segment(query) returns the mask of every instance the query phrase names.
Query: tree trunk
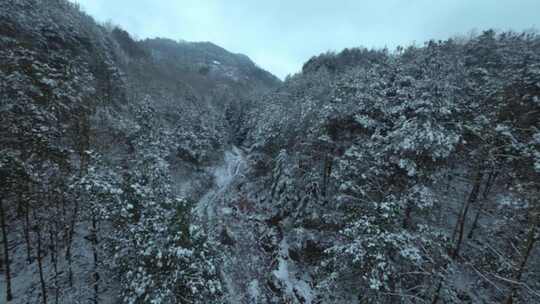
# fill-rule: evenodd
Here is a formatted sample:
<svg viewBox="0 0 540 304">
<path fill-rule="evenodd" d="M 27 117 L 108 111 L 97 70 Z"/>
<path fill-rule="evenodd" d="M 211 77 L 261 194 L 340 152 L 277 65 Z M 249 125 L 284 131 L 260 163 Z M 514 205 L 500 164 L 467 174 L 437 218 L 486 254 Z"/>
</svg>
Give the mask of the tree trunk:
<svg viewBox="0 0 540 304">
<path fill-rule="evenodd" d="M 66 253 L 65 254 L 68 265 L 68 278 L 69 286 L 73 288 L 73 281 L 72 258 L 72 250 L 73 237 L 75 232 L 76 224 L 76 219 L 78 216 L 78 212 L 79 206 L 77 198 L 74 203 L 75 204 L 74 209 L 71 220 L 70 225 L 68 229 L 68 238 L 67 242 Z"/>
<path fill-rule="evenodd" d="M 522 261 L 521 261 L 517 270 L 513 278 L 515 282 L 511 288 L 510 293 L 508 297 L 504 303 L 507 304 L 512 304 L 514 298 L 517 294 L 518 289 L 518 285 L 520 282 L 525 269 L 529 258 L 536 241 L 537 241 L 536 236 L 536 227 L 540 221 L 540 214 L 538 214 L 532 221 L 530 225 L 528 233 L 527 242 L 524 248 L 522 256 L 523 256 Z"/>
<path fill-rule="evenodd" d="M 477 200 L 479 191 L 480 190 L 483 174 L 479 169 L 475 177 L 473 188 L 472 188 L 468 198 L 462 206 L 459 217 L 454 228 L 452 240 L 456 242 L 453 252 L 451 254 L 452 259 L 454 259 L 458 256 L 463 236 L 465 225 L 466 218 L 471 204 L 472 204 Z M 441 278 L 438 284 L 433 297 L 431 304 L 437 304 L 440 298 L 440 293 L 442 289 L 444 280 L 445 279 Z M 446 190 L 446 194 L 449 195 L 451 177 L 449 179 L 448 186 Z M 448 261 L 444 267 L 444 268 L 448 268 Z"/>
<path fill-rule="evenodd" d="M 61 220 L 62 230 L 62 241 L 64 246 L 67 246 L 68 241 L 69 229 L 68 219 L 66 205 L 66 201 L 64 196 L 62 196 L 61 200 L 61 208 L 62 216 Z"/>
<path fill-rule="evenodd" d="M 28 265 L 32 264 L 32 259 L 31 255 L 32 253 L 30 231 L 30 224 L 29 214 L 30 210 L 29 203 L 24 201 L 24 197 L 22 192 L 20 189 L 17 193 L 17 198 L 20 206 L 21 206 L 23 221 L 22 220 L 23 235 L 25 240 L 26 252 L 26 260 Z"/>
<path fill-rule="evenodd" d="M 4 251 L 4 257 L 6 284 L 6 303 L 13 299 L 11 283 L 10 261 L 9 256 L 9 243 L 8 241 L 6 217 L 3 205 L 3 200 L 4 199 L 0 198 L 0 223 L 2 231 L 2 235 Z"/>
<path fill-rule="evenodd" d="M 100 278 L 98 270 L 98 266 L 99 262 L 98 257 L 98 222 L 95 215 L 92 215 L 92 234 L 91 238 L 92 242 L 93 257 L 94 269 L 93 277 L 94 293 L 94 298 L 93 300 L 94 304 L 98 304 L 99 300 L 99 278 Z"/>
<path fill-rule="evenodd" d="M 443 279 L 441 278 L 438 284 L 432 301 L 431 304 L 437 304 L 438 301 L 440 297 L 440 292 L 442 288 L 443 283 Z"/>
<path fill-rule="evenodd" d="M 327 196 L 328 185 L 332 170 L 332 157 L 327 154 L 325 157 L 323 179 L 322 196 L 325 197 Z"/>
<path fill-rule="evenodd" d="M 411 226 L 412 219 L 411 217 L 412 211 L 412 207 L 410 203 L 407 203 L 405 209 L 405 213 L 402 225 L 404 229 L 409 229 Z"/>
<path fill-rule="evenodd" d="M 58 265 L 57 259 L 58 261 L 57 252 L 57 244 L 56 229 L 52 229 L 52 226 L 49 231 L 50 245 L 50 250 L 51 264 L 53 265 L 54 273 L 54 279 L 55 299 L 55 303 L 58 303 L 59 297 L 58 275 Z"/>
<path fill-rule="evenodd" d="M 25 237 L 27 258 L 27 263 L 30 265 L 32 262 L 32 258 L 31 253 L 32 249 L 31 247 L 30 226 L 30 217 L 29 212 L 30 214 L 30 208 L 27 202 L 25 205 L 25 221 L 23 225 L 24 237 Z"/>
<path fill-rule="evenodd" d="M 462 244 L 465 226 L 465 224 L 470 206 L 477 200 L 479 192 L 481 185 L 483 174 L 481 171 L 478 171 L 475 178 L 473 187 L 469 196 L 462 209 L 462 211 L 457 223 L 457 238 L 454 250 L 451 257 L 454 259 L 458 256 Z"/>
<path fill-rule="evenodd" d="M 74 202 L 74 207 L 72 216 L 68 232 L 68 242 L 66 252 L 66 258 L 68 262 L 68 276 L 69 286 L 73 288 L 73 280 L 72 257 L 72 249 L 73 237 L 74 237 L 79 210 L 79 201 L 77 198 Z M 82 117 L 79 125 L 81 137 L 81 142 L 79 148 L 80 165 L 79 178 L 81 178 L 85 175 L 86 171 L 87 159 L 86 151 L 89 145 L 88 128 L 87 116 Z"/>
<path fill-rule="evenodd" d="M 474 219 L 470 230 L 467 237 L 469 239 L 473 238 L 474 232 L 478 225 L 479 218 L 483 207 L 486 202 L 491 189 L 496 179 L 498 172 L 492 170 L 489 175 L 485 185 L 484 190 L 482 194 L 482 199 L 478 207 L 478 209 Z"/>
<path fill-rule="evenodd" d="M 79 132 L 81 136 L 81 140 L 79 146 L 80 167 L 79 174 L 79 179 L 85 176 L 87 169 L 88 161 L 88 157 L 86 151 L 88 150 L 90 143 L 90 130 L 88 118 L 85 114 L 81 119 L 79 123 Z M 75 198 L 74 204 L 74 208 L 68 231 L 68 235 L 67 246 L 65 255 L 68 263 L 68 276 L 69 286 L 73 288 L 73 278 L 72 255 L 72 247 L 76 226 L 79 210 L 79 200 Z"/>
<path fill-rule="evenodd" d="M 47 304 L 47 293 L 43 270 L 43 257 L 42 246 L 41 241 L 42 243 L 41 234 L 41 230 L 38 223 L 36 223 L 35 227 L 34 225 L 34 230 L 36 234 L 37 248 L 37 258 L 39 274 L 41 288 L 42 294 L 42 298 L 43 304 Z"/>
</svg>

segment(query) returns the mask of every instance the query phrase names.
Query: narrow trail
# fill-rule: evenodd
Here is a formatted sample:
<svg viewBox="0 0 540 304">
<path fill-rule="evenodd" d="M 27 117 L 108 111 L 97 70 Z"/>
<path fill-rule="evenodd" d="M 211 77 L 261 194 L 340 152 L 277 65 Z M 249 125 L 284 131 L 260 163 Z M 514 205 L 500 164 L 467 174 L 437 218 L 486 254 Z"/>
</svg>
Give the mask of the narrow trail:
<svg viewBox="0 0 540 304">
<path fill-rule="evenodd" d="M 204 225 L 209 231 L 214 230 L 219 222 L 218 214 L 229 211 L 228 209 L 222 210 L 216 210 L 223 205 L 218 202 L 223 199 L 223 198 L 232 182 L 238 177 L 241 176 L 246 167 L 246 163 L 243 152 L 237 147 L 233 146 L 231 150 L 225 152 L 224 161 L 221 165 L 214 170 L 213 175 L 214 175 L 215 187 L 207 192 L 200 200 L 197 206 L 196 212 Z"/>
<path fill-rule="evenodd" d="M 307 282 L 303 280 L 301 271 L 299 273 L 290 257 L 287 240 L 281 238 L 277 252 L 269 252 L 264 250 L 260 240 L 270 228 L 262 219 L 267 215 L 265 210 L 260 210 L 244 197 L 239 189 L 240 184 L 246 182 L 244 174 L 248 168 L 244 153 L 238 147 L 233 147 L 225 153 L 223 163 L 213 170 L 215 186 L 206 193 L 200 200 L 195 210 L 210 239 L 219 244 L 224 260 L 221 266 L 221 273 L 228 295 L 227 302 L 233 304 L 243 304 L 272 303 L 271 296 L 275 291 L 270 290 L 268 282 L 273 279 L 281 285 L 284 293 L 292 297 L 299 298 L 294 294 L 299 294 L 303 299 L 301 303 L 311 304 L 313 297 L 312 292 Z"/>
</svg>

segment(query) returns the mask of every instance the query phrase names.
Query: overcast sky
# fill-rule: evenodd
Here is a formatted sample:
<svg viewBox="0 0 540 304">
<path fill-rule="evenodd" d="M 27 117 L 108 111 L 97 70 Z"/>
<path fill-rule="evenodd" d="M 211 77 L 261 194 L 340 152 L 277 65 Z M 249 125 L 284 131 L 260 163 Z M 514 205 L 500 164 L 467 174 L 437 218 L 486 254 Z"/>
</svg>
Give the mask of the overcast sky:
<svg viewBox="0 0 540 304">
<path fill-rule="evenodd" d="M 327 51 L 339 51 L 347 47 L 361 46 L 378 48 L 387 46 L 392 49 L 398 45 L 420 44 L 431 38 L 444 39 L 459 34 L 466 34 L 475 29 L 481 30 L 486 28 L 524 30 L 540 27 L 540 0 L 74 0 L 99 21 L 112 21 L 127 30 L 137 38 L 162 37 L 192 41 L 210 41 L 236 53 L 246 54 L 258 65 L 280 77 L 298 72 L 304 62 L 314 55 Z"/>
</svg>

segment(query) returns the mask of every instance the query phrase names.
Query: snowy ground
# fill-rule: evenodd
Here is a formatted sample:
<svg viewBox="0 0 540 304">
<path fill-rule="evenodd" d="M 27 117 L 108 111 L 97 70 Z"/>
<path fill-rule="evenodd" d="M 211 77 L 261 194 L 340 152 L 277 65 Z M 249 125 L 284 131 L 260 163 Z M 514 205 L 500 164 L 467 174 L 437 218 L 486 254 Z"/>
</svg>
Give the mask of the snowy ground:
<svg viewBox="0 0 540 304">
<path fill-rule="evenodd" d="M 278 269 L 273 271 L 273 273 L 284 285 L 286 294 L 292 297 L 299 297 L 303 299 L 305 304 L 312 304 L 314 297 L 314 293 L 309 283 L 309 278 L 305 277 L 305 274 L 296 272 L 294 263 L 291 263 L 292 260 L 289 255 L 289 245 L 285 237 L 280 243 L 278 261 Z"/>
<path fill-rule="evenodd" d="M 88 232 L 88 228 L 84 225 L 77 226 L 77 232 L 74 237 L 73 250 L 73 287 L 67 287 L 67 262 L 65 258 L 63 250 L 59 250 L 58 265 L 59 272 L 57 277 L 58 285 L 63 287 L 57 291 L 55 287 L 54 269 L 50 254 L 46 254 L 43 260 L 43 267 L 46 284 L 48 302 L 55 303 L 58 295 L 58 303 L 64 304 L 80 303 L 79 300 L 85 298 L 90 299 L 93 291 L 88 288 L 88 283 L 91 277 L 91 254 L 89 243 L 84 237 Z M 39 278 L 38 265 L 35 256 L 35 251 L 33 251 L 33 259 L 31 264 L 27 264 L 25 247 L 22 243 L 18 243 L 12 254 L 13 259 L 11 264 L 13 301 L 8 302 L 11 304 L 18 304 L 41 303 L 41 290 Z M 101 291 L 100 304 L 116 303 L 117 299 L 114 297 L 116 285 L 106 273 L 102 271 L 100 287 Z M 5 286 L 4 275 L 0 276 L 0 293 L 2 297 L 0 301 L 3 304 L 5 300 L 4 295 Z"/>
</svg>

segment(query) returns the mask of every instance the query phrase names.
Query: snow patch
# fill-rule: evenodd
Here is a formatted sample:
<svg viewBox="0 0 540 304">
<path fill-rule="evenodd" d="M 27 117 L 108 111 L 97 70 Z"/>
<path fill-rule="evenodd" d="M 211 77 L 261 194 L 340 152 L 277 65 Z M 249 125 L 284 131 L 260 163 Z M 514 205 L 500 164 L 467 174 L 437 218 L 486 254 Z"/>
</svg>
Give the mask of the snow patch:
<svg viewBox="0 0 540 304">
<path fill-rule="evenodd" d="M 255 279 L 251 281 L 248 286 L 248 293 L 252 302 L 253 303 L 257 303 L 260 296 L 260 293 L 259 284 L 258 280 Z"/>
<path fill-rule="evenodd" d="M 223 209 L 222 207 L 222 214 L 225 215 L 231 215 L 233 213 L 233 209 L 228 207 L 224 207 Z"/>
<path fill-rule="evenodd" d="M 215 208 L 211 207 L 215 202 L 228 187 L 237 176 L 239 176 L 246 164 L 244 156 L 240 149 L 234 146 L 233 146 L 231 150 L 225 152 L 224 161 L 222 165 L 214 169 L 213 174 L 216 186 L 216 188 L 209 191 L 202 197 L 197 206 L 196 209 L 197 214 L 202 218 L 206 215 L 206 222 L 211 222 L 215 215 Z"/>
<path fill-rule="evenodd" d="M 297 273 L 293 263 L 290 263 L 291 260 L 289 254 L 289 245 L 286 240 L 286 237 L 280 242 L 280 246 L 278 260 L 278 269 L 273 271 L 274 276 L 284 284 L 285 288 L 285 293 L 292 297 L 300 298 L 301 303 L 312 304 L 314 297 L 314 292 L 309 283 L 309 278 L 303 277 Z"/>
</svg>

